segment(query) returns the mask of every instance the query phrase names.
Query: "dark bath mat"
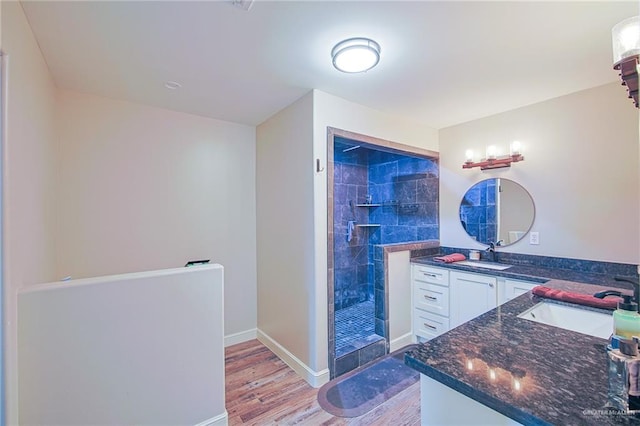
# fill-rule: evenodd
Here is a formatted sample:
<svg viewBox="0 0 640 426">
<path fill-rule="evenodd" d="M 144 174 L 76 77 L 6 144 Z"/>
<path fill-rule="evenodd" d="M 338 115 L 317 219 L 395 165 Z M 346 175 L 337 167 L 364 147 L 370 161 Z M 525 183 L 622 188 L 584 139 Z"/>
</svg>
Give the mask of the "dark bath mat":
<svg viewBox="0 0 640 426">
<path fill-rule="evenodd" d="M 318 396 L 319 405 L 326 411 L 335 416 L 344 417 L 357 417 L 365 414 L 419 380 L 419 373 L 404 364 L 404 353 L 418 346 L 410 345 L 404 347 L 373 362 L 328 382 L 319 389 Z"/>
</svg>

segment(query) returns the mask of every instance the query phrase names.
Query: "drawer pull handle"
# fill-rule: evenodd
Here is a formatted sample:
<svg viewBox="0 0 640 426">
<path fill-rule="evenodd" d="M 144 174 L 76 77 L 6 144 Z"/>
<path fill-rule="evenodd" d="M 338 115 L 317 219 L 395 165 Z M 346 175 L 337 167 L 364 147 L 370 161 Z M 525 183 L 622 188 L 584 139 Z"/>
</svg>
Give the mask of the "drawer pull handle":
<svg viewBox="0 0 640 426">
<path fill-rule="evenodd" d="M 492 288 L 494 288 L 494 284 L 493 283 L 489 283 L 489 287 Z"/>
<path fill-rule="evenodd" d="M 424 295 L 424 298 L 430 300 L 437 301 L 437 299 L 438 298 L 434 297 L 428 295 Z"/>
<path fill-rule="evenodd" d="M 437 330 L 437 327 L 431 325 L 427 323 L 423 323 L 424 326 L 433 330 Z"/>
<path fill-rule="evenodd" d="M 429 277 L 433 278 L 437 278 L 437 275 L 435 274 L 423 272 L 423 274 Z"/>
</svg>

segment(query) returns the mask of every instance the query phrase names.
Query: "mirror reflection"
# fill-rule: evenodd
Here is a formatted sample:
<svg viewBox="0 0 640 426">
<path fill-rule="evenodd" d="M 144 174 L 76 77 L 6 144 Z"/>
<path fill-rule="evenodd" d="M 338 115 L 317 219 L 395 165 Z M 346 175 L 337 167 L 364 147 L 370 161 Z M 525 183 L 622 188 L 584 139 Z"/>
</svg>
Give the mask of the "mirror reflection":
<svg viewBox="0 0 640 426">
<path fill-rule="evenodd" d="M 520 185 L 512 180 L 501 178 L 492 178 L 478 182 L 469 189 L 462 198 L 459 211 L 461 224 L 469 236 L 480 243 L 488 245 L 493 241 L 497 245 L 504 246 L 512 244 L 523 238 L 531 228 L 535 214 L 535 209 L 533 200 L 529 193 Z"/>
</svg>

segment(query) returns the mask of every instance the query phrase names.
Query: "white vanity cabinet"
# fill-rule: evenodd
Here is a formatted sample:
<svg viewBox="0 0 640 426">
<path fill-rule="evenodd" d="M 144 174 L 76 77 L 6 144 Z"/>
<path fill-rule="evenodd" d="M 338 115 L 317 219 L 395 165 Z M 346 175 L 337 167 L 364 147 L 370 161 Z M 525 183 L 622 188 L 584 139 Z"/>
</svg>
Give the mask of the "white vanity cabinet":
<svg viewBox="0 0 640 426">
<path fill-rule="evenodd" d="M 431 339 L 500 305 L 516 297 L 529 291 L 539 283 L 536 283 L 476 273 L 463 272 L 447 268 L 437 267 L 419 264 L 411 264 L 412 307 L 412 328 L 416 341 Z"/>
<path fill-rule="evenodd" d="M 463 272 L 450 271 L 450 294 L 451 298 L 450 315 L 450 324 L 452 328 L 470 320 L 496 307 L 497 305 L 497 278 L 487 275 Z"/>
<path fill-rule="evenodd" d="M 449 269 L 432 267 L 423 265 L 413 264 L 411 269 L 412 283 L 413 310 L 412 315 L 413 334 L 421 339 L 428 340 L 442 334 L 450 329 L 449 318 L 450 301 L 449 298 Z"/>
<path fill-rule="evenodd" d="M 499 304 L 504 303 L 521 295 L 531 290 L 541 283 L 536 283 L 517 280 L 509 279 L 504 279 L 504 286 L 503 299 L 499 298 Z"/>
</svg>

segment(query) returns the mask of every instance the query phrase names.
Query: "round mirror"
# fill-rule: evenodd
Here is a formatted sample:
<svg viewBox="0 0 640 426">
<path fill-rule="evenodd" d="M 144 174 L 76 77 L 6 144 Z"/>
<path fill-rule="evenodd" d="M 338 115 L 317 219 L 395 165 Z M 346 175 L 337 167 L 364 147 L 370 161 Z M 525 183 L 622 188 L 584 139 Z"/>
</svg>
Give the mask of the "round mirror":
<svg viewBox="0 0 640 426">
<path fill-rule="evenodd" d="M 512 244 L 523 238 L 531 228 L 535 214 L 535 209 L 532 197 L 522 186 L 515 182 L 504 178 L 492 178 L 478 182 L 469 189 L 462 198 L 459 211 L 461 224 L 470 237 L 479 242 L 488 245 L 493 241 L 497 245 L 504 246 Z"/>
</svg>

